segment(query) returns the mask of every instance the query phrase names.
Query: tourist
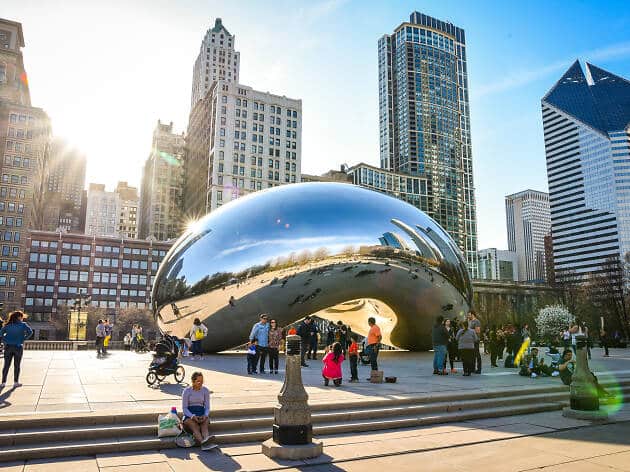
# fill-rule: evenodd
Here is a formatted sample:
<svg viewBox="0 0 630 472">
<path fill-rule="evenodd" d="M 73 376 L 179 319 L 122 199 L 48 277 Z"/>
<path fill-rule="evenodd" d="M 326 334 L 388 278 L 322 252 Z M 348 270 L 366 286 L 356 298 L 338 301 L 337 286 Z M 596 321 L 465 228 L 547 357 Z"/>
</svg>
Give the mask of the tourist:
<svg viewBox="0 0 630 472">
<path fill-rule="evenodd" d="M 8 374 L 11 364 L 13 361 L 14 375 L 14 389 L 22 385 L 19 381 L 21 362 L 23 354 L 23 345 L 25 340 L 32 336 L 33 331 L 28 324 L 23 321 L 24 317 L 24 313 L 20 311 L 12 311 L 0 330 L 0 343 L 4 344 L 4 364 L 2 374 L 2 381 L 0 385 L 0 389 L 5 388 Z"/>
<path fill-rule="evenodd" d="M 247 373 L 251 375 L 257 373 L 257 339 L 255 338 L 247 343 Z"/>
<path fill-rule="evenodd" d="M 191 377 L 191 386 L 184 389 L 182 397 L 183 424 L 185 429 L 193 435 L 197 445 L 206 446 L 214 437 L 209 434 L 210 390 L 203 385 L 203 376 L 201 372 L 194 372 Z"/>
<path fill-rule="evenodd" d="M 481 334 L 481 324 L 476 315 L 475 311 L 471 310 L 468 314 L 468 324 L 469 328 L 473 329 L 477 335 L 477 340 L 475 346 L 474 358 L 476 366 L 473 373 L 480 374 L 482 367 L 482 362 L 480 350 L 480 345 L 479 338 Z"/>
<path fill-rule="evenodd" d="M 469 323 L 465 321 L 461 323 L 461 327 L 456 336 L 458 343 L 458 349 L 462 360 L 464 376 L 470 376 L 474 370 L 475 360 L 475 350 L 479 339 L 475 330 L 469 327 Z"/>
<path fill-rule="evenodd" d="M 458 354 L 456 335 L 457 330 L 456 327 L 456 320 L 445 319 L 445 327 L 449 335 L 447 347 L 448 360 L 450 364 L 451 373 L 456 373 L 457 371 L 454 366 L 454 363 L 457 358 Z M 446 362 L 444 367 L 446 369 Z"/>
<path fill-rule="evenodd" d="M 351 343 L 349 347 L 348 352 L 350 363 L 351 376 L 350 383 L 359 382 L 358 375 L 358 358 L 359 354 L 358 345 L 358 335 L 353 333 L 351 336 Z"/>
<path fill-rule="evenodd" d="M 96 328 L 96 342 L 95 342 L 97 353 L 97 358 L 105 357 L 104 341 L 106 333 L 104 322 L 102 319 L 99 319 Z"/>
<path fill-rule="evenodd" d="M 318 344 L 318 338 L 320 330 L 316 322 L 311 322 L 309 325 L 309 333 L 307 355 L 308 359 L 316 360 Z"/>
<path fill-rule="evenodd" d="M 323 364 L 322 375 L 324 379 L 324 385 L 328 386 L 331 379 L 334 385 L 338 388 L 342 382 L 342 371 L 341 366 L 344 359 L 341 343 L 335 342 L 332 347 L 332 350 L 327 348 L 327 352 L 323 358 Z"/>
<path fill-rule="evenodd" d="M 561 332 L 561 336 L 565 349 L 570 347 L 571 343 L 571 338 L 570 327 Z"/>
<path fill-rule="evenodd" d="M 575 355 L 577 352 L 577 348 L 576 346 L 577 342 L 576 338 L 579 334 L 580 330 L 579 324 L 577 323 L 572 323 L 569 328 L 570 338 L 571 347 Z"/>
<path fill-rule="evenodd" d="M 535 378 L 541 375 L 551 375 L 547 367 L 544 363 L 544 358 L 538 358 L 539 349 L 535 347 L 531 349 L 530 354 L 526 355 L 524 360 L 525 361 L 521 362 L 520 368 L 519 375 L 524 376 L 530 376 L 531 378 Z"/>
<path fill-rule="evenodd" d="M 271 319 L 269 323 L 270 324 L 269 333 L 268 349 L 269 353 L 269 367 L 270 373 L 278 374 L 279 360 L 279 350 L 281 345 L 284 338 L 284 334 L 281 328 L 277 327 L 277 322 L 275 319 Z"/>
<path fill-rule="evenodd" d="M 523 342 L 522 333 L 520 325 L 516 324 L 513 329 L 510 338 L 510 346 L 511 346 L 510 350 L 512 354 L 512 357 L 516 357 L 517 353 L 518 353 Z"/>
<path fill-rule="evenodd" d="M 310 338 L 311 326 L 312 320 L 310 316 L 306 316 L 300 324 L 295 333 L 301 337 L 301 367 L 308 367 L 308 364 L 305 363 L 305 356 L 307 351 Z"/>
<path fill-rule="evenodd" d="M 138 325 L 134 324 L 132 327 L 131 334 L 131 350 L 137 351 L 137 329 Z"/>
<path fill-rule="evenodd" d="M 582 334 L 586 337 L 586 341 L 587 355 L 590 361 L 592 357 L 591 352 L 591 340 L 589 334 L 589 329 L 585 322 L 583 322 L 581 326 L 581 330 Z"/>
<path fill-rule="evenodd" d="M 326 346 L 332 346 L 332 345 L 335 341 L 335 337 L 336 327 L 334 322 L 333 321 L 329 321 L 327 325 L 326 332 L 327 336 L 326 337 Z"/>
<path fill-rule="evenodd" d="M 108 355 L 108 351 L 107 350 L 112 337 L 113 331 L 113 327 L 110 323 L 109 319 L 104 320 L 105 333 L 105 337 L 103 341 L 103 351 L 104 355 Z"/>
<path fill-rule="evenodd" d="M 444 367 L 448 341 L 448 332 L 444 325 L 444 319 L 441 315 L 436 318 L 435 324 L 432 329 L 432 340 L 434 352 L 433 361 L 433 374 L 442 375 L 448 375 L 448 373 Z"/>
<path fill-rule="evenodd" d="M 202 341 L 207 335 L 208 330 L 206 326 L 201 322 L 199 318 L 195 318 L 189 334 L 190 338 L 192 342 L 192 350 L 193 360 L 200 360 L 203 354 L 202 345 Z"/>
<path fill-rule="evenodd" d="M 378 371 L 378 363 L 377 361 L 380 348 L 380 343 L 382 339 L 381 329 L 376 324 L 374 317 L 369 317 L 368 320 L 369 330 L 367 340 L 367 345 L 365 349 L 366 354 L 368 355 L 370 359 L 371 367 L 372 371 Z"/>
<path fill-rule="evenodd" d="M 265 371 L 265 363 L 268 352 L 269 342 L 269 332 L 268 315 L 264 313 L 259 316 L 259 322 L 254 324 L 250 333 L 249 340 L 257 339 L 256 358 L 258 362 L 259 359 L 259 372 L 264 375 Z"/>
<path fill-rule="evenodd" d="M 558 366 L 559 376 L 562 382 L 566 385 L 571 385 L 572 380 L 572 376 L 576 368 L 576 363 L 573 359 L 573 353 L 571 349 L 565 349 L 562 355 L 562 358 Z M 591 371 L 592 378 L 598 393 L 598 396 L 603 397 L 607 397 L 611 395 L 599 384 L 596 376 Z"/>
<path fill-rule="evenodd" d="M 608 334 L 605 329 L 602 328 L 600 331 L 600 345 L 604 350 L 604 357 L 609 357 L 609 343 Z"/>
<path fill-rule="evenodd" d="M 491 362 L 491 367 L 498 367 L 496 363 L 498 351 L 498 339 L 497 335 L 498 331 L 497 326 L 493 324 L 488 334 L 488 340 Z"/>
<path fill-rule="evenodd" d="M 337 323 L 337 327 L 335 335 L 335 340 L 341 344 L 344 355 L 345 355 L 348 343 L 348 329 L 346 325 L 340 320 Z"/>
<path fill-rule="evenodd" d="M 505 338 L 506 334 L 504 325 L 503 325 L 496 331 L 497 353 L 497 357 L 498 361 L 503 359 L 503 355 L 505 348 Z"/>
<path fill-rule="evenodd" d="M 126 333 L 123 339 L 124 348 L 126 351 L 130 351 L 131 347 L 132 337 L 131 333 Z"/>
</svg>

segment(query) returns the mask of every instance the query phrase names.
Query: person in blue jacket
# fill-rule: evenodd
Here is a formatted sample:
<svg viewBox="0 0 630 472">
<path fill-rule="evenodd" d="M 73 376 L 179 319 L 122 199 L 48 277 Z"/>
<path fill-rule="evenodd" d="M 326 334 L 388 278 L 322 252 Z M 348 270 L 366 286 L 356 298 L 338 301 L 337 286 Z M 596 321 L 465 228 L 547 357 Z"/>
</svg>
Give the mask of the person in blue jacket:
<svg viewBox="0 0 630 472">
<path fill-rule="evenodd" d="M 4 365 L 2 373 L 2 382 L 0 385 L 0 389 L 5 387 L 10 366 L 12 361 L 14 366 L 14 389 L 23 385 L 19 383 L 20 366 L 23 353 L 23 345 L 25 340 L 32 336 L 33 331 L 28 324 L 23 321 L 24 313 L 20 311 L 13 311 L 4 325 L 0 330 L 0 339 L 4 344 Z"/>
</svg>

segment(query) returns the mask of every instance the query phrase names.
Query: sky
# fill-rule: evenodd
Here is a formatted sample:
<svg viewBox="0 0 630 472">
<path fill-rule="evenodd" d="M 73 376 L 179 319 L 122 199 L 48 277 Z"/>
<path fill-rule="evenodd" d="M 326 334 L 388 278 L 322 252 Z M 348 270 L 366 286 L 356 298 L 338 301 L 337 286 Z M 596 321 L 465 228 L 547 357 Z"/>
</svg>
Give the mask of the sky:
<svg viewBox="0 0 630 472">
<path fill-rule="evenodd" d="M 236 48 L 241 54 L 240 82 L 260 90 L 302 99 L 303 115 L 302 173 L 317 174 L 361 161 L 379 166 L 377 40 L 384 34 L 390 33 L 415 10 L 453 23 L 466 31 L 474 173 L 478 222 L 479 248 L 507 248 L 504 196 L 529 188 L 547 191 L 540 100 L 577 57 L 630 79 L 630 10 L 626 1 L 436 1 L 320 0 L 294 1 L 136 0 L 130 1 L 22 0 L 3 3 L 1 16 L 22 23 L 26 46 L 23 50 L 33 105 L 43 108 L 52 119 L 53 133 L 84 152 L 88 159 L 86 182 L 105 183 L 110 190 L 121 179 L 139 187 L 143 164 L 150 151 L 152 133 L 158 119 L 173 123 L 178 133 L 187 129 L 193 66 L 205 32 L 219 16 L 228 30 L 236 36 Z"/>
</svg>

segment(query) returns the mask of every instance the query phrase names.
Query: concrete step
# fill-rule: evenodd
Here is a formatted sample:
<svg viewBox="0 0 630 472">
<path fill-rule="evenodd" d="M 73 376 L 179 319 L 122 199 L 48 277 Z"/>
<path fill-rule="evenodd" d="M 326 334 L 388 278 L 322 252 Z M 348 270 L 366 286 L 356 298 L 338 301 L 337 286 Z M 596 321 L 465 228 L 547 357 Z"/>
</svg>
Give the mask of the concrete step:
<svg viewBox="0 0 630 472">
<path fill-rule="evenodd" d="M 372 402 L 368 408 L 364 404 L 332 405 L 325 411 L 318 409 L 312 414 L 314 434 L 323 435 L 392 429 L 504 416 L 517 415 L 559 410 L 569 402 L 568 390 L 564 385 L 562 389 L 526 389 L 530 394 L 512 394 L 481 397 L 468 395 L 462 400 L 423 402 L 419 404 L 409 403 L 409 399 L 395 405 Z M 156 413 L 135 413 L 128 415 L 90 415 L 64 418 L 65 422 L 61 423 L 59 418 L 48 418 L 47 422 L 35 422 L 35 427 L 29 422 L 13 422 L 13 429 L 4 428 L 0 434 L 0 462 L 16 460 L 102 454 L 102 453 L 165 449 L 175 447 L 173 438 L 157 439 Z M 245 414 L 232 410 L 228 416 L 223 412 L 210 424 L 218 444 L 231 444 L 263 441 L 271 436 L 272 415 L 268 414 L 269 408 L 245 410 Z M 630 400 L 630 382 L 616 382 L 620 387 L 625 402 Z M 438 396 L 438 400 L 444 400 L 444 396 Z"/>
</svg>

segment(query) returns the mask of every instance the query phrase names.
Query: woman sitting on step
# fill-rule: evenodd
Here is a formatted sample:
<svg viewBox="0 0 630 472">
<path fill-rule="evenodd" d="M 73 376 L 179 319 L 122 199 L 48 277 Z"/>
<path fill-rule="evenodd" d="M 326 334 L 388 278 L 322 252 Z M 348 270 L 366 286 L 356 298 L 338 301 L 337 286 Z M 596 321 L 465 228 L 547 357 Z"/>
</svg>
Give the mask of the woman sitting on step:
<svg viewBox="0 0 630 472">
<path fill-rule="evenodd" d="M 203 385 L 203 376 L 201 372 L 194 372 L 191 377 L 191 386 L 187 387 L 183 392 L 182 399 L 182 410 L 184 415 L 183 420 L 184 428 L 194 436 L 197 444 L 203 447 L 211 443 L 214 437 L 209 434 L 210 390 Z"/>
</svg>

